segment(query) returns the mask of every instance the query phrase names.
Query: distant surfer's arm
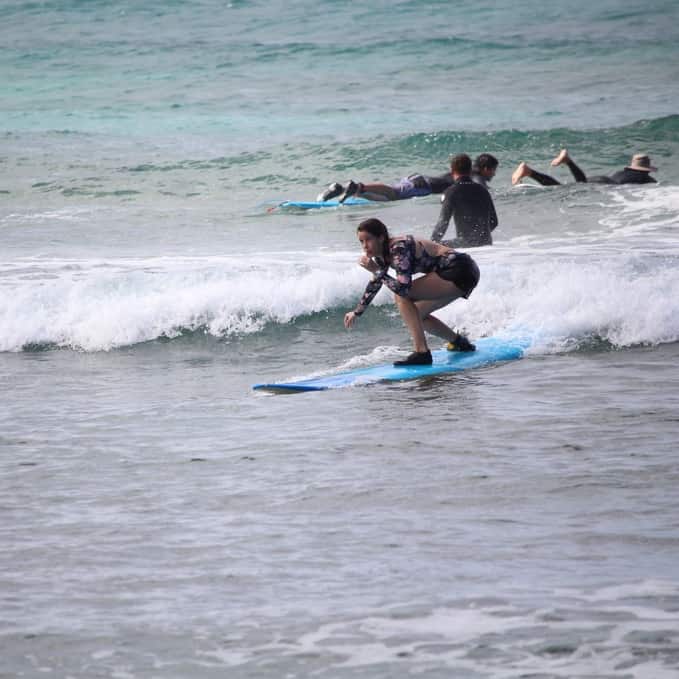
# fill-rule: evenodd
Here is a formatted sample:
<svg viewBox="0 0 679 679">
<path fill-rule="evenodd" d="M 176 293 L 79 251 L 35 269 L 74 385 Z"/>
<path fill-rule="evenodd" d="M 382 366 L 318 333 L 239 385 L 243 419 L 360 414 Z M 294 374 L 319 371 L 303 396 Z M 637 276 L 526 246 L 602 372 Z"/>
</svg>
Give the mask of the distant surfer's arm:
<svg viewBox="0 0 679 679">
<path fill-rule="evenodd" d="M 498 225 L 498 219 L 497 215 L 492 198 L 489 195 L 489 207 L 488 216 L 489 222 L 488 222 L 491 233 Z"/>
<path fill-rule="evenodd" d="M 445 192 L 439 217 L 431 236 L 431 240 L 435 242 L 441 242 L 447 230 L 453 214 L 454 207 L 453 192 L 449 189 Z"/>
</svg>

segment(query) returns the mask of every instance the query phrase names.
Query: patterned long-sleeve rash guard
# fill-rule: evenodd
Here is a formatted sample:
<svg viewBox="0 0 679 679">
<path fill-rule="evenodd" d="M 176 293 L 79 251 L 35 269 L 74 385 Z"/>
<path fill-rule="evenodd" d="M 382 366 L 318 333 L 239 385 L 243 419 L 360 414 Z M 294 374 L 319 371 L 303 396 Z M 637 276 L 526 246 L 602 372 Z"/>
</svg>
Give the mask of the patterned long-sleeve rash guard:
<svg viewBox="0 0 679 679">
<path fill-rule="evenodd" d="M 390 265 L 396 273 L 395 277 L 390 276 L 386 265 L 375 273 L 354 311 L 355 314 L 360 316 L 371 302 L 384 284 L 397 295 L 407 298 L 412 284 L 413 273 L 428 273 L 436 269 L 439 258 L 428 253 L 425 248 L 421 248 L 421 253 L 418 258 L 414 237 L 409 235 L 401 239 L 393 240 L 390 246 Z"/>
</svg>

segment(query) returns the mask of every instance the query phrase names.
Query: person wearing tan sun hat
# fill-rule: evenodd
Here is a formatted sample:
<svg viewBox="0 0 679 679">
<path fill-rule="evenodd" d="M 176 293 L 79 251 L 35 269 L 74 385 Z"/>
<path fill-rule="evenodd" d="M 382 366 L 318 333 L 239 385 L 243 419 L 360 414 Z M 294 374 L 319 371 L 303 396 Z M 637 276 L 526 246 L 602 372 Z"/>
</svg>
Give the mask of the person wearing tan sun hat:
<svg viewBox="0 0 679 679">
<path fill-rule="evenodd" d="M 646 154 L 640 153 L 633 155 L 628 166 L 610 176 L 602 175 L 587 177 L 571 158 L 564 148 L 551 162 L 552 166 L 566 164 L 577 182 L 590 183 L 621 184 L 637 184 L 656 183 L 656 179 L 649 175 L 654 172 L 658 169 L 652 165 L 650 157 Z M 521 162 L 512 175 L 512 184 L 519 184 L 524 177 L 528 177 L 545 186 L 556 185 L 561 183 L 552 176 L 536 171 L 525 163 Z"/>
<path fill-rule="evenodd" d="M 632 158 L 630 165 L 625 169 L 630 169 L 647 173 L 657 171 L 657 168 L 652 165 L 651 161 L 649 156 L 645 154 L 635 154 Z"/>
</svg>

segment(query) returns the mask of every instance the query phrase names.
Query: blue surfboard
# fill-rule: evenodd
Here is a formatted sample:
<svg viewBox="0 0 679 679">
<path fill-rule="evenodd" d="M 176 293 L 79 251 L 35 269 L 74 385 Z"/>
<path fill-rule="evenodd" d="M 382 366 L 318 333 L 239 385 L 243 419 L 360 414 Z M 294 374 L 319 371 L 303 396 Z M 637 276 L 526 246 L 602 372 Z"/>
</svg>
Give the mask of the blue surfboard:
<svg viewBox="0 0 679 679">
<path fill-rule="evenodd" d="M 346 371 L 329 375 L 291 382 L 254 384 L 252 389 L 277 393 L 285 393 L 311 391 L 319 391 L 382 382 L 410 380 L 431 376 L 462 371 L 521 358 L 530 344 L 528 339 L 505 339 L 489 337 L 476 341 L 476 352 L 452 352 L 442 349 L 432 352 L 433 364 L 426 366 L 397 367 L 392 364 L 386 364 Z"/>
<path fill-rule="evenodd" d="M 367 205 L 373 204 L 376 202 L 361 198 L 349 197 L 342 205 L 338 200 L 318 201 L 293 201 L 289 200 L 281 202 L 276 206 L 268 210 L 271 211 L 278 209 L 299 209 L 303 210 L 329 208 L 337 208 L 341 205 L 348 206 Z"/>
</svg>

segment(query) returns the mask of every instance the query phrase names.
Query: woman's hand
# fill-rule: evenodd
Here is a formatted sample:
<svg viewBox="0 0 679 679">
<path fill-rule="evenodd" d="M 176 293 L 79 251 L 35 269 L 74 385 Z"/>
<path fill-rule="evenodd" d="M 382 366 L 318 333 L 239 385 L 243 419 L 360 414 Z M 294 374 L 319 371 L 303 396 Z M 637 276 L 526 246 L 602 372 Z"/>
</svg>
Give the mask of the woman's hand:
<svg viewBox="0 0 679 679">
<path fill-rule="evenodd" d="M 359 260 L 359 265 L 367 270 L 372 273 L 376 273 L 380 268 L 378 264 L 371 258 L 365 255 L 363 255 Z"/>
<path fill-rule="evenodd" d="M 344 324 L 345 328 L 350 329 L 354 324 L 357 317 L 357 316 L 354 311 L 353 311 L 346 313 L 344 319 Z"/>
</svg>

